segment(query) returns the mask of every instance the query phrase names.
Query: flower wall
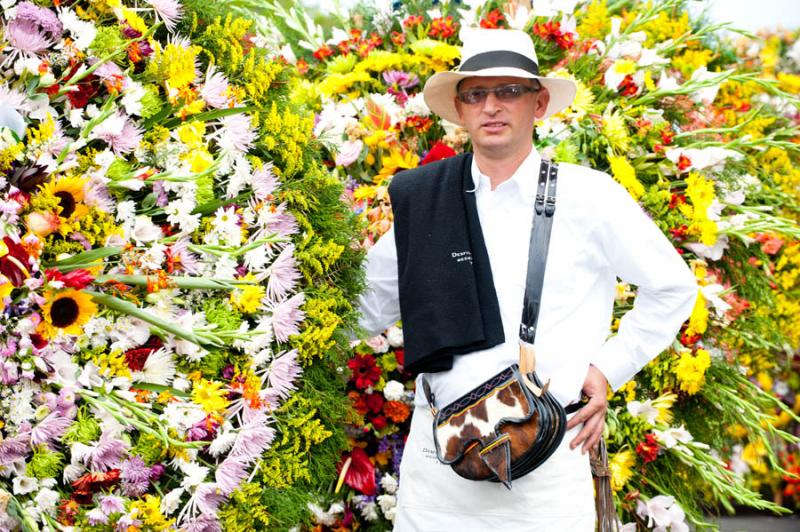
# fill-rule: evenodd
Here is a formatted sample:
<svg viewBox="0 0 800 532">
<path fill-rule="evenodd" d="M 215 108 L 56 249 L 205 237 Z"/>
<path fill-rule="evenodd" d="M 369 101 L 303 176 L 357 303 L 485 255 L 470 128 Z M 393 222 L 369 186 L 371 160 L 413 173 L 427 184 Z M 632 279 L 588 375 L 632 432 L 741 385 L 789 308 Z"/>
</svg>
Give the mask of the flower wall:
<svg viewBox="0 0 800 532">
<path fill-rule="evenodd" d="M 326 160 L 350 191 L 354 210 L 366 223 L 361 245 L 368 249 L 392 224 L 386 187 L 394 173 L 469 149 L 466 132 L 429 114 L 420 92 L 430 74 L 458 65 L 459 27 L 520 28 L 532 34 L 545 75 L 574 79 L 579 87 L 571 108 L 537 125 L 535 144 L 544 156 L 608 171 L 642 205 L 685 258 L 700 285 L 695 309 L 673 344 L 617 393 L 611 394 L 606 430 L 615 500 L 626 528 L 686 530 L 688 526 L 708 527 L 703 514 L 745 506 L 778 512 L 773 489 L 786 490 L 797 460 L 796 354 L 800 344 L 798 313 L 798 137 L 798 57 L 794 34 L 743 43 L 720 33 L 724 26 L 690 16 L 686 3 L 676 0 L 654 3 L 590 1 L 526 2 L 442 2 L 364 3 L 335 18 L 332 28 L 320 28 L 300 9 L 266 8 L 267 19 L 280 10 L 279 28 L 293 48 L 299 70 L 306 70 L 303 97 L 318 110 L 315 133 L 328 150 Z M 339 484 L 313 508 L 319 528 L 390 529 L 395 510 L 398 470 L 385 453 L 387 441 L 401 441 L 407 425 L 387 417 L 382 405 L 397 392 L 398 329 L 355 347 L 351 365 L 351 400 L 364 421 L 351 434 L 354 451 L 344 454 Z M 619 283 L 613 331 L 632 302 L 637 287 Z M 406 404 L 414 383 L 405 380 Z M 344 467 L 358 463 L 358 474 Z M 792 509 L 789 494 L 781 502 Z"/>
<path fill-rule="evenodd" d="M 344 187 L 320 164 L 312 114 L 291 97 L 297 70 L 255 37 L 252 21 L 233 14 L 225 4 L 178 0 L 22 2 L 6 0 L 3 4 L 0 49 L 0 442 L 0 529 L 51 530 L 70 525 L 79 530 L 223 530 L 286 529 L 308 520 L 307 503 L 318 488 L 336 480 L 336 464 L 346 443 L 343 423 L 350 411 L 342 376 L 349 338 L 341 331 L 355 321 L 351 302 L 362 284 L 359 266 L 363 253 L 351 245 L 358 222 L 340 199 Z"/>
</svg>

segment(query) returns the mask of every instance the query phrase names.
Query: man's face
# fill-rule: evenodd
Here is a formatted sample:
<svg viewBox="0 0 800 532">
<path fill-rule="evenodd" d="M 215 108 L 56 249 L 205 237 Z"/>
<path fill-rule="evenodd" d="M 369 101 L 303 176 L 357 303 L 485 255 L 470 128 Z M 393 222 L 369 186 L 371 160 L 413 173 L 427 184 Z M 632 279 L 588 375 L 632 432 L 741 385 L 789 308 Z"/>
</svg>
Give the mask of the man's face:
<svg viewBox="0 0 800 532">
<path fill-rule="evenodd" d="M 513 155 L 529 148 L 532 142 L 534 122 L 544 115 L 549 99 L 549 94 L 543 86 L 537 91 L 530 91 L 541 87 L 536 80 L 513 77 L 473 77 L 464 79 L 457 88 L 459 93 L 480 89 L 494 89 L 511 85 L 522 85 L 526 89 L 521 95 L 514 97 L 513 91 L 505 90 L 505 99 L 492 92 L 481 94 L 483 100 L 475 103 L 465 103 L 456 95 L 455 104 L 462 124 L 470 134 L 475 152 L 494 159 Z"/>
</svg>

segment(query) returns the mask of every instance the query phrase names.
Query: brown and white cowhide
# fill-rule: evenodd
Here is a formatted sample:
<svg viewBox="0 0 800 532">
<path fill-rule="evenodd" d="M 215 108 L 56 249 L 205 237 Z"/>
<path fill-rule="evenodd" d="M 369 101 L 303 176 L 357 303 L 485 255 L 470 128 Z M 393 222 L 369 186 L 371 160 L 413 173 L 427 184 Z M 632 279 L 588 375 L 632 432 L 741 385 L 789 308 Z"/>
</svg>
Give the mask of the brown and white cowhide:
<svg viewBox="0 0 800 532">
<path fill-rule="evenodd" d="M 491 443 L 499 434 L 495 433 L 496 425 L 503 419 L 523 419 L 528 417 L 531 408 L 518 381 L 513 381 L 508 385 L 490 396 L 444 421 L 437 426 L 437 437 L 443 457 L 447 461 L 456 460 L 463 452 L 463 458 L 452 466 L 464 478 L 483 479 L 493 476 L 493 472 L 479 455 L 481 448 Z M 535 440 L 538 429 L 538 411 L 529 422 L 524 424 L 505 423 L 499 432 L 511 434 L 511 454 L 512 462 L 524 453 Z"/>
</svg>

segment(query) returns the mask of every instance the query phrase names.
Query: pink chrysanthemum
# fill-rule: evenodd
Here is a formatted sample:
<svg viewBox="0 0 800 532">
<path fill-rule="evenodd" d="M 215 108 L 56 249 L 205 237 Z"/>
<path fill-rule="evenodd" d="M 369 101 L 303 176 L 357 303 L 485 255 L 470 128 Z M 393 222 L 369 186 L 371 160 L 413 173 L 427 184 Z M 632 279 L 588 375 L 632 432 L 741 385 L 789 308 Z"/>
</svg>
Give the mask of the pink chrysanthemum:
<svg viewBox="0 0 800 532">
<path fill-rule="evenodd" d="M 297 350 L 291 350 L 273 360 L 269 366 L 268 381 L 271 388 L 280 399 L 286 399 L 296 387 L 294 384 L 295 380 L 302 374 L 302 367 L 296 362 Z"/>
<path fill-rule="evenodd" d="M 218 109 L 227 108 L 230 102 L 229 84 L 227 78 L 212 65 L 207 71 L 204 85 L 200 88 L 200 96 L 206 103 L 210 107 Z"/>
<path fill-rule="evenodd" d="M 273 168 L 272 163 L 266 163 L 254 172 L 252 176 L 252 185 L 255 197 L 260 200 L 268 200 L 275 190 L 279 183 L 272 169 Z"/>
<path fill-rule="evenodd" d="M 268 232 L 285 238 L 297 233 L 299 229 L 296 219 L 288 210 L 285 202 L 279 205 L 271 208 L 265 219 L 262 217 Z"/>
<path fill-rule="evenodd" d="M 139 497 L 145 493 L 150 486 L 151 469 L 145 465 L 144 461 L 138 456 L 134 456 L 120 464 L 120 478 L 122 482 L 123 493 L 129 497 Z"/>
<path fill-rule="evenodd" d="M 294 245 L 290 244 L 284 248 L 268 270 L 269 276 L 266 291 L 268 298 L 272 301 L 277 301 L 281 299 L 294 289 L 300 276 L 296 261 L 294 257 Z"/>
<path fill-rule="evenodd" d="M 252 462 L 259 458 L 264 451 L 269 448 L 275 436 L 275 430 L 267 424 L 268 422 L 267 418 L 262 412 L 253 416 L 251 420 L 244 424 L 238 433 L 228 457 L 240 458 Z"/>
<path fill-rule="evenodd" d="M 73 448 L 73 454 L 92 470 L 107 471 L 117 467 L 122 460 L 126 453 L 128 446 L 125 442 L 108 435 L 105 431 L 98 441 L 90 445 L 76 444 Z"/>
<path fill-rule="evenodd" d="M 304 313 L 300 308 L 304 302 L 304 294 L 301 292 L 288 299 L 278 304 L 272 311 L 272 322 L 275 339 L 279 342 L 286 342 L 290 336 L 299 333 L 299 325 L 305 317 Z"/>
<path fill-rule="evenodd" d="M 26 1 L 21 3 L 17 6 L 14 18 L 8 22 L 5 31 L 6 38 L 11 46 L 20 51 L 30 53 L 37 53 L 45 51 L 59 39 L 63 30 L 63 25 L 54 12 L 48 9 L 40 7 Z"/>
<path fill-rule="evenodd" d="M 176 24 L 183 14 L 183 7 L 175 0 L 147 0 L 154 10 L 158 18 L 163 21 L 165 25 L 170 32 L 174 30 Z"/>
<path fill-rule="evenodd" d="M 247 476 L 248 472 L 247 470 L 251 460 L 244 456 L 234 457 L 229 456 L 219 465 L 215 473 L 216 482 L 224 495 L 228 496 L 240 486 L 242 482 Z"/>
<path fill-rule="evenodd" d="M 251 149 L 256 138 L 256 133 L 249 116 L 242 114 L 237 114 L 230 116 L 224 117 L 219 120 L 220 128 L 215 136 L 218 144 L 221 149 L 229 153 L 236 154 L 245 154 Z"/>
<path fill-rule="evenodd" d="M 96 126 L 92 132 L 92 137 L 105 141 L 116 155 L 121 155 L 126 154 L 134 150 L 138 145 L 142 138 L 142 130 L 133 124 L 124 113 L 118 111 Z"/>
<path fill-rule="evenodd" d="M 31 432 L 31 444 L 35 446 L 42 445 L 46 445 L 62 436 L 73 422 L 69 418 L 63 417 L 55 413 L 51 413 L 35 426 Z"/>
</svg>

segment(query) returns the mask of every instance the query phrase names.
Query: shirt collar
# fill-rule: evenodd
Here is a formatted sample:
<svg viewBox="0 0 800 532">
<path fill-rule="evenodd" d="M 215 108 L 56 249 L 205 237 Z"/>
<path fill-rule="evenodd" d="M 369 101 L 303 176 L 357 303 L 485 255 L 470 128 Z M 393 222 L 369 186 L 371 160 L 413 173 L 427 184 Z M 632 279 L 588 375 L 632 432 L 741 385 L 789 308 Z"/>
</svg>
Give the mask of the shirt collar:
<svg viewBox="0 0 800 532">
<path fill-rule="evenodd" d="M 518 188 L 523 198 L 532 200 L 536 196 L 537 189 L 539 166 L 541 161 L 541 157 L 534 146 L 530 153 L 525 159 L 508 181 L 515 184 Z M 473 156 L 471 166 L 471 173 L 473 181 L 473 191 L 476 192 L 480 189 L 484 188 L 489 191 L 491 187 L 489 177 L 481 172 L 477 165 L 476 158 Z"/>
</svg>

